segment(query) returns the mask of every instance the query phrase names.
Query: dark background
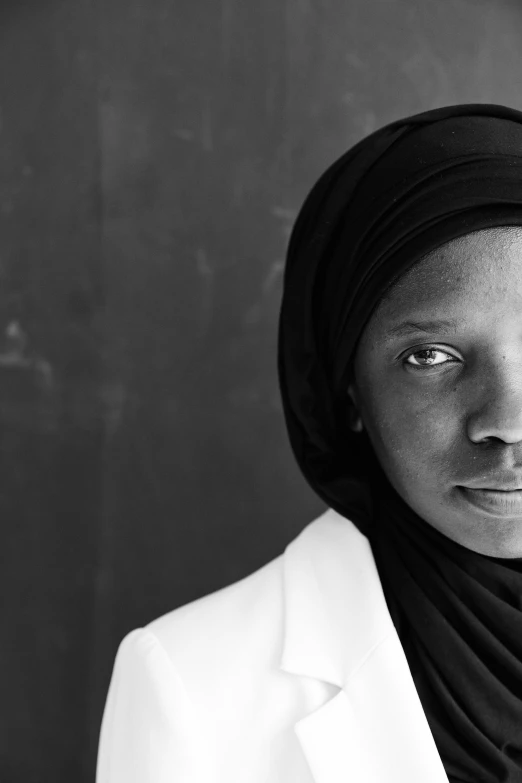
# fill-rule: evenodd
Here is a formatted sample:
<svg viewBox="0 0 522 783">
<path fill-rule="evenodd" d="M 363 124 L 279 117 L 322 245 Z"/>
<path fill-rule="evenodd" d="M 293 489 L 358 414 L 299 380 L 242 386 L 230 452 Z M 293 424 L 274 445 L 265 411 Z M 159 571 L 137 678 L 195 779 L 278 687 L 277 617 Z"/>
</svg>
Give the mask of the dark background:
<svg viewBox="0 0 522 783">
<path fill-rule="evenodd" d="M 165 612 L 247 575 L 277 555 L 324 507 L 301 478 L 287 442 L 276 377 L 276 332 L 285 247 L 295 215 L 310 185 L 336 156 L 376 127 L 404 115 L 446 104 L 483 101 L 522 107 L 522 5 L 513 0 L 89 0 L 1 0 L 0 9 L 0 511 L 1 515 L 0 780 L 5 783 L 81 783 L 93 781 L 99 726 L 115 652 L 123 634 Z"/>
</svg>

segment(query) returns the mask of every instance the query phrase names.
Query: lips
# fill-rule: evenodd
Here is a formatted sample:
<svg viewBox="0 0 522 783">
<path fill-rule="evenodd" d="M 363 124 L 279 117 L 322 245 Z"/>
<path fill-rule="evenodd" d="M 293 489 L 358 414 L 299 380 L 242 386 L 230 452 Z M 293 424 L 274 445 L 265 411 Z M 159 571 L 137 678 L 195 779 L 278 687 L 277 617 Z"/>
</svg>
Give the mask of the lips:
<svg viewBox="0 0 522 783">
<path fill-rule="evenodd" d="M 522 483 L 505 485 L 499 485 L 491 483 L 486 486 L 474 487 L 463 487 L 469 489 L 489 491 L 501 491 L 505 492 L 516 491 L 522 491 Z"/>
<path fill-rule="evenodd" d="M 522 516 L 522 492 L 521 485 L 518 483 L 515 488 L 497 487 L 489 487 L 475 488 L 460 486 L 458 488 L 465 501 L 484 512 L 493 516 L 503 516 L 505 517 Z"/>
</svg>

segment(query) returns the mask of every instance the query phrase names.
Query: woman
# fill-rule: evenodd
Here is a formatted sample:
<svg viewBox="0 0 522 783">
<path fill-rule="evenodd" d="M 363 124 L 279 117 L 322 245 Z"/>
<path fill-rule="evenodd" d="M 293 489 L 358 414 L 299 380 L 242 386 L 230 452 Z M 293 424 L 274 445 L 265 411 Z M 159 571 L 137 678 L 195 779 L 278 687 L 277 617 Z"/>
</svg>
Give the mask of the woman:
<svg viewBox="0 0 522 783">
<path fill-rule="evenodd" d="M 97 783 L 444 783 L 522 783 L 522 113 L 496 105 L 462 105 L 434 110 L 390 124 L 364 139 L 332 165 L 313 188 L 298 217 L 289 246 L 279 327 L 278 369 L 285 416 L 293 452 L 306 479 L 328 506 L 276 559 L 239 582 L 178 609 L 125 637 L 118 652 L 102 724 Z"/>
</svg>

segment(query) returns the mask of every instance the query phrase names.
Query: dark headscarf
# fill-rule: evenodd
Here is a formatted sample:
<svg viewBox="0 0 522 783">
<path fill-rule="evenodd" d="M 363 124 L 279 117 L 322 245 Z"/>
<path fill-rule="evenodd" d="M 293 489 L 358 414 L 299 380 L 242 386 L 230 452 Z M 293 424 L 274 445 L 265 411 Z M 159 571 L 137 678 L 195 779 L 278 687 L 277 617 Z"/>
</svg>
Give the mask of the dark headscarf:
<svg viewBox="0 0 522 783">
<path fill-rule="evenodd" d="M 380 467 L 365 433 L 352 433 L 347 424 L 347 392 L 355 350 L 362 331 L 385 291 L 414 263 L 443 242 L 483 228 L 522 224 L 522 112 L 498 105 L 471 104 L 437 109 L 394 122 L 368 136 L 334 162 L 313 187 L 299 214 L 289 243 L 279 324 L 278 373 L 285 417 L 292 450 L 308 483 L 326 503 L 358 526 L 370 538 L 384 591 L 444 766 L 452 783 L 522 783 L 522 561 L 487 557 L 460 546 L 422 520 L 392 489 Z"/>
</svg>

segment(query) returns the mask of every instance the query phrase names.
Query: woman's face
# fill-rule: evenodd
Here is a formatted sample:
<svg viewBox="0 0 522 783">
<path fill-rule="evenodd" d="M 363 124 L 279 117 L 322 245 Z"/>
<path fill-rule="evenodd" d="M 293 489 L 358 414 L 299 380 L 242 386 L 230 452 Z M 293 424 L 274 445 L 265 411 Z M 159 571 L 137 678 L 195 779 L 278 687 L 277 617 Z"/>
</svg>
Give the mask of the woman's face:
<svg viewBox="0 0 522 783">
<path fill-rule="evenodd" d="M 487 229 L 447 243 L 410 269 L 394 286 L 375 311 L 360 340 L 355 359 L 355 381 L 348 391 L 383 469 L 397 492 L 423 519 L 455 541 L 477 552 L 496 557 L 522 557 L 522 231 L 515 229 Z"/>
</svg>

